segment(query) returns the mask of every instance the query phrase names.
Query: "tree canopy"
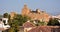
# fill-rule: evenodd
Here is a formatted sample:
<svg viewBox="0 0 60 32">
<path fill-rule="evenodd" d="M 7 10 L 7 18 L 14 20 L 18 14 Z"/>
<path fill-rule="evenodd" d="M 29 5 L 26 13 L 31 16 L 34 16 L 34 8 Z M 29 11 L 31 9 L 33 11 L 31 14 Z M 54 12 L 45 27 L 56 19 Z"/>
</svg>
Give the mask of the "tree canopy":
<svg viewBox="0 0 60 32">
<path fill-rule="evenodd" d="M 13 31 L 16 31 L 16 32 L 19 31 L 19 27 L 23 25 L 23 23 L 25 23 L 27 20 L 29 20 L 30 18 L 26 16 L 23 16 L 19 14 L 16 14 L 13 19 L 10 19 L 10 16 L 9 16 L 9 24 L 12 27 L 9 29 L 10 32 L 10 29 L 12 29 L 13 28 Z M 14 27 L 14 28 L 13 27 Z"/>
<path fill-rule="evenodd" d="M 48 23 L 47 25 L 53 26 L 57 26 L 55 25 L 59 26 L 60 24 L 58 20 L 59 19 L 54 18 L 54 19 L 51 18 Z"/>
<path fill-rule="evenodd" d="M 9 16 L 9 14 L 8 13 L 4 13 L 3 16 L 4 18 L 8 18 Z"/>
</svg>

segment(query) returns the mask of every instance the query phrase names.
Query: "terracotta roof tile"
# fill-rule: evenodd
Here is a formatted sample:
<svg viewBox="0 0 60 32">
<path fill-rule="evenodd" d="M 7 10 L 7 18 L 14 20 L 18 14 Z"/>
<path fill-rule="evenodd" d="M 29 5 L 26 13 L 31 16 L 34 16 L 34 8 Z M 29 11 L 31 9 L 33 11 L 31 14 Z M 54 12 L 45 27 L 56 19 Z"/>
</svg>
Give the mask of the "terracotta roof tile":
<svg viewBox="0 0 60 32">
<path fill-rule="evenodd" d="M 30 31 L 27 32 L 51 32 L 51 28 L 43 26 L 39 26 L 35 28 L 30 30 Z"/>
<path fill-rule="evenodd" d="M 60 32 L 60 27 L 59 29 L 60 26 L 39 26 L 35 28 L 34 28 L 27 32 L 52 32 L 57 31 L 55 32 Z"/>
<path fill-rule="evenodd" d="M 23 25 L 24 28 L 35 27 L 35 25 L 33 23 L 29 22 L 25 22 Z"/>
<path fill-rule="evenodd" d="M 4 28 L 0 28 L 0 31 L 6 30 Z"/>
</svg>

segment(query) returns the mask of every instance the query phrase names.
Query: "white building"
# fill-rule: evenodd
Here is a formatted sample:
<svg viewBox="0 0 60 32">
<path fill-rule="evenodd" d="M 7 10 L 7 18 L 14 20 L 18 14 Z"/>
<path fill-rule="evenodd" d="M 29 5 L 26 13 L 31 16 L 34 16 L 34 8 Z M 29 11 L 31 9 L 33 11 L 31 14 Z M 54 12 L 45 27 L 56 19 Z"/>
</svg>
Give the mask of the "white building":
<svg viewBox="0 0 60 32">
<path fill-rule="evenodd" d="M 10 26 L 8 24 L 8 18 L 2 18 L 2 20 L 0 22 L 0 32 L 2 32 L 2 31 L 10 28 Z"/>
</svg>

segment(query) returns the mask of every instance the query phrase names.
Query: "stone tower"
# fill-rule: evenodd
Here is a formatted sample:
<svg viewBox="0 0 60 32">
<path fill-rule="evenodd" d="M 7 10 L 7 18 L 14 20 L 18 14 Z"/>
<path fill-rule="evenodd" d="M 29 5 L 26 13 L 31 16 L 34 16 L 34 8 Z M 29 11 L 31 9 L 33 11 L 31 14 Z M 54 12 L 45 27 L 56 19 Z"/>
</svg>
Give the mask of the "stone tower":
<svg viewBox="0 0 60 32">
<path fill-rule="evenodd" d="M 22 15 L 28 15 L 30 11 L 29 10 L 29 9 L 26 4 L 25 4 L 22 10 Z"/>
<path fill-rule="evenodd" d="M 13 19 L 16 14 L 15 12 L 11 12 L 10 15 L 10 19 Z"/>
<path fill-rule="evenodd" d="M 37 8 L 34 12 L 34 10 L 30 10 L 27 6 L 26 4 L 25 4 L 22 10 L 22 15 L 25 16 L 25 15 L 31 18 L 31 20 L 38 20 L 42 21 L 42 20 L 46 22 L 48 22 L 50 17 L 47 13 L 38 9 Z"/>
</svg>

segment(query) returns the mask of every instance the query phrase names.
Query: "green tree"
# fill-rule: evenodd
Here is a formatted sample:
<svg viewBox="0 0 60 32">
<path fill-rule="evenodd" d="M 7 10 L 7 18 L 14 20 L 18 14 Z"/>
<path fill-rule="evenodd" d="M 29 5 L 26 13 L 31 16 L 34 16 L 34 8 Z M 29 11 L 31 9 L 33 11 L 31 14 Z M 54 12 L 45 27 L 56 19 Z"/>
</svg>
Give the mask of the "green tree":
<svg viewBox="0 0 60 32">
<path fill-rule="evenodd" d="M 45 22 L 39 22 L 38 25 L 43 26 L 45 25 Z"/>
<path fill-rule="evenodd" d="M 15 32 L 15 28 L 13 27 L 12 27 L 7 31 L 10 32 Z"/>
<path fill-rule="evenodd" d="M 29 17 L 25 16 L 23 16 L 18 14 L 16 15 L 15 15 L 13 19 L 10 19 L 10 15 L 9 18 L 9 25 L 12 27 L 8 30 L 11 30 L 11 28 L 15 27 L 14 28 L 13 30 L 16 32 L 17 32 L 19 31 L 19 27 L 23 25 L 22 24 L 26 22 L 28 19 L 29 21 Z M 8 31 L 8 32 L 9 32 L 10 31 Z"/>
<path fill-rule="evenodd" d="M 10 15 L 9 17 L 9 25 L 12 27 L 7 31 L 9 32 L 11 29 L 11 32 L 12 32 L 15 31 L 13 32 L 18 32 L 19 28 L 19 23 L 18 19 L 14 18 L 15 19 L 10 19 Z M 19 18 L 18 16 L 17 18 Z M 12 28 L 13 28 L 13 29 L 12 30 Z"/>
<path fill-rule="evenodd" d="M 43 21 L 37 20 L 32 20 L 30 21 L 33 23 L 37 26 L 43 26 L 47 24 Z M 33 22 L 35 21 L 35 23 Z"/>
<path fill-rule="evenodd" d="M 8 13 L 4 13 L 3 16 L 4 18 L 8 18 L 9 16 L 9 14 Z"/>
<path fill-rule="evenodd" d="M 18 21 L 20 26 L 22 26 L 23 22 L 24 24 L 27 20 L 31 20 L 30 19 L 28 16 L 23 16 L 18 14 L 14 17 L 15 18 L 13 19 Z"/>
<path fill-rule="evenodd" d="M 54 18 L 54 19 L 51 18 L 48 23 L 47 25 L 53 26 L 58 25 L 59 25 L 59 23 L 58 19 Z"/>
</svg>

